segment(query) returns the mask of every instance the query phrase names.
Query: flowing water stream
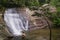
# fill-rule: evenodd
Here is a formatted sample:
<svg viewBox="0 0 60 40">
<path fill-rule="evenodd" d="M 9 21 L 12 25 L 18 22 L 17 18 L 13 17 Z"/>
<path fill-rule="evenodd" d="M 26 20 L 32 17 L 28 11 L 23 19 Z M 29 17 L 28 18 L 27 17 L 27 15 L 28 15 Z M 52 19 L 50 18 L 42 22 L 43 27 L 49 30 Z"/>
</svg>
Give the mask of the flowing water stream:
<svg viewBox="0 0 60 40">
<path fill-rule="evenodd" d="M 7 26 L 10 33 L 15 36 L 22 35 L 22 31 L 24 30 L 27 31 L 28 29 L 28 20 L 27 20 L 25 15 L 23 15 L 23 12 L 17 12 L 16 8 L 9 8 L 5 10 L 4 16 L 4 20 Z M 26 12 L 25 10 L 24 14 Z"/>
</svg>

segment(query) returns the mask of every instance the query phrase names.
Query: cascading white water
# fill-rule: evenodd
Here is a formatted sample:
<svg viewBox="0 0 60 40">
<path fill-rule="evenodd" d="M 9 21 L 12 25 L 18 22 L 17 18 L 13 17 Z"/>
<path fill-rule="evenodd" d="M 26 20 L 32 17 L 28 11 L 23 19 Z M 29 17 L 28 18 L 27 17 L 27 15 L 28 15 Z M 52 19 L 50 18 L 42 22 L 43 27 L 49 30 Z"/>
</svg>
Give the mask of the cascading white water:
<svg viewBox="0 0 60 40">
<path fill-rule="evenodd" d="M 22 31 L 24 30 L 27 31 L 28 29 L 28 21 L 25 17 L 25 16 L 21 14 L 23 13 L 18 12 L 20 13 L 17 13 L 16 8 L 8 8 L 10 9 L 6 9 L 4 15 L 4 21 L 5 21 L 7 26 L 9 30 L 10 33 L 11 31 L 12 35 L 17 36 L 22 35 Z"/>
</svg>

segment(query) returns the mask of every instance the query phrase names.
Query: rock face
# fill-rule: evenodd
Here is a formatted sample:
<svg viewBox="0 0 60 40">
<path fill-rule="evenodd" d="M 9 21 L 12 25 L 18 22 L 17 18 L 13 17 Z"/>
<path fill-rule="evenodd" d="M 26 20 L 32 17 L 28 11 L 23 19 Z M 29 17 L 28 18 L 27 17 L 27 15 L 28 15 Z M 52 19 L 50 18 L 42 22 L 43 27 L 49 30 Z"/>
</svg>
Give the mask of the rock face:
<svg viewBox="0 0 60 40">
<path fill-rule="evenodd" d="M 27 13 L 26 14 L 28 15 L 29 19 L 28 18 L 29 22 L 29 30 L 34 30 L 43 28 L 47 27 L 47 23 L 43 16 L 39 17 L 35 16 L 31 16 L 36 13 L 34 12 L 37 10 L 32 11 L 27 8 L 26 9 Z M 42 15 L 41 11 L 37 11 L 40 12 Z"/>
<path fill-rule="evenodd" d="M 29 8 L 25 8 L 26 12 L 26 14 L 24 12 L 25 16 L 27 14 L 27 18 L 29 21 L 29 30 L 33 30 L 38 29 L 45 28 L 47 25 L 46 21 L 43 16 L 39 17 L 35 16 L 30 16 L 36 12 L 34 11 L 29 10 Z M 1 23 L 0 21 L 1 24 L 4 22 L 2 18 L 2 15 L 0 19 L 1 19 Z"/>
<path fill-rule="evenodd" d="M 50 6 L 49 11 L 52 13 L 56 13 L 57 11 L 56 7 L 52 6 Z"/>
<path fill-rule="evenodd" d="M 34 22 L 30 21 L 29 25 L 30 23 L 29 28 L 29 30 L 33 30 L 40 29 L 47 27 L 47 24 L 46 19 L 45 21 L 43 17 L 38 17 L 40 18 L 36 18 Z"/>
</svg>

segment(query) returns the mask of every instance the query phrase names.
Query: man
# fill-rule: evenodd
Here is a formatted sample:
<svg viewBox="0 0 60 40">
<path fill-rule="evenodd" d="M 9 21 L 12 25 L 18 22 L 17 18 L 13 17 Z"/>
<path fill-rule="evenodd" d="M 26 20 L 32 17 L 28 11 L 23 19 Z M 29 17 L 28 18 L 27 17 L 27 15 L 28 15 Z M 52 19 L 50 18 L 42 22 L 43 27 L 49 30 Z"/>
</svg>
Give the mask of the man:
<svg viewBox="0 0 60 40">
<path fill-rule="evenodd" d="M 8 8 L 10 9 L 6 9 L 4 15 L 4 20 L 6 24 L 8 29 L 12 36 L 14 36 L 16 38 L 13 40 L 21 40 L 18 38 L 17 37 L 21 36 L 25 37 L 26 36 L 24 32 L 22 31 L 27 31 L 28 29 L 28 20 L 26 14 L 25 15 L 26 11 L 24 7 L 24 9 L 16 8 Z"/>
</svg>

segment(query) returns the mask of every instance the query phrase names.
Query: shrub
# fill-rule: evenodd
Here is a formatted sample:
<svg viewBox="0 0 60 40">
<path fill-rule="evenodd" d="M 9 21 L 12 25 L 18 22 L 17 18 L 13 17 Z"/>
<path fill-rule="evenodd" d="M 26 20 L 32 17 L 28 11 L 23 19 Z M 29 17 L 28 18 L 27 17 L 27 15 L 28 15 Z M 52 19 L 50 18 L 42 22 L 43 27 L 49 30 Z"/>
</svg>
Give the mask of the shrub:
<svg viewBox="0 0 60 40">
<path fill-rule="evenodd" d="M 2 5 L 6 7 L 15 7 L 18 6 L 16 7 L 20 6 L 18 7 L 23 6 L 39 6 L 39 4 L 38 0 L 0 0 L 0 5 Z"/>
</svg>

